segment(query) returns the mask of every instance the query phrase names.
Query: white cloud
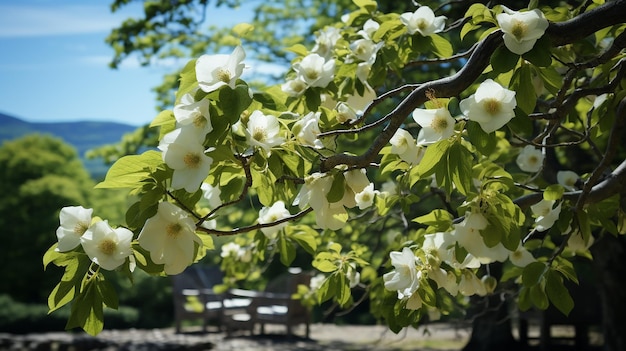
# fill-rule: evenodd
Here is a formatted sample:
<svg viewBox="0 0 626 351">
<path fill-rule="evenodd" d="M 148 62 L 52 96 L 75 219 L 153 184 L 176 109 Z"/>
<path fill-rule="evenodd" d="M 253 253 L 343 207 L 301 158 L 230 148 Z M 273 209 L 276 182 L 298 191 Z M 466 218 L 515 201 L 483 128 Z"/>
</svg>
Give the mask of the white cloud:
<svg viewBox="0 0 626 351">
<path fill-rule="evenodd" d="M 105 33 L 121 23 L 126 16 L 119 14 L 112 14 L 106 4 L 78 5 L 55 4 L 49 5 L 32 5 L 0 4 L 0 37 L 23 37 L 82 34 L 93 33 Z"/>
</svg>

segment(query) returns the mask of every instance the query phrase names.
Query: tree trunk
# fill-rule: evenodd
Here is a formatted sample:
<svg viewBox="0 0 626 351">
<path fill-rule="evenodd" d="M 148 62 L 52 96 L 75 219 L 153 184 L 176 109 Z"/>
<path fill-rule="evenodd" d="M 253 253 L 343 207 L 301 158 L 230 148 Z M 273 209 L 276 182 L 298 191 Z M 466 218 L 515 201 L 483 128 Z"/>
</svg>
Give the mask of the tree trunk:
<svg viewBox="0 0 626 351">
<path fill-rule="evenodd" d="M 626 311 L 626 270 L 626 236 L 615 237 L 607 233 L 591 247 L 594 259 L 593 263 L 598 285 L 598 290 L 600 297 L 602 308 L 603 318 L 602 325 L 604 333 L 604 350 L 609 351 L 621 351 L 626 350 Z"/>
<path fill-rule="evenodd" d="M 499 296 L 495 295 L 487 298 L 489 307 L 482 311 L 476 311 L 477 315 L 474 318 L 472 325 L 472 331 L 470 339 L 463 349 L 465 351 L 480 351 L 503 350 L 511 351 L 520 349 L 520 345 L 512 335 L 511 326 L 508 310 L 507 303 L 501 301 Z"/>
<path fill-rule="evenodd" d="M 468 311 L 469 318 L 473 318 L 472 327 L 472 331 L 470 339 L 463 349 L 465 351 L 487 351 L 498 350 L 515 351 L 521 349 L 520 344 L 512 335 L 511 322 L 509 311 L 508 301 L 503 301 L 500 295 L 493 295 L 486 297 L 480 297 L 476 296 L 472 297 L 472 302 Z M 495 263 L 490 266 L 491 275 L 498 279 L 501 277 L 501 263 Z"/>
</svg>

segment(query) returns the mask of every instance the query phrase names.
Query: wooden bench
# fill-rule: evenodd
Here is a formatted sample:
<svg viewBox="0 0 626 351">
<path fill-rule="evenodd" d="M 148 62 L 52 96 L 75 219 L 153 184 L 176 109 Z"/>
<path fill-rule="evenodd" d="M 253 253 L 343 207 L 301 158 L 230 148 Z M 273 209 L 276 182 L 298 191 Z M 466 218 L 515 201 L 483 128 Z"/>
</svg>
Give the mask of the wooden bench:
<svg viewBox="0 0 626 351">
<path fill-rule="evenodd" d="M 300 301 L 293 299 L 292 295 L 297 292 L 297 287 L 301 284 L 308 285 L 311 277 L 299 268 L 290 268 L 287 273 L 279 276 L 269 283 L 264 291 L 257 291 L 237 289 L 230 290 L 224 301 L 240 299 L 250 299 L 250 304 L 244 308 L 240 306 L 224 309 L 223 322 L 229 335 L 235 330 L 247 330 L 254 334 L 256 324 L 260 324 L 260 333 L 265 334 L 265 324 L 277 324 L 285 326 L 289 337 L 293 335 L 293 326 L 304 324 L 306 329 L 304 337 L 309 338 L 310 328 L 310 314 L 309 309 L 302 305 Z"/>
<path fill-rule="evenodd" d="M 202 320 L 202 331 L 205 332 L 210 321 L 216 321 L 219 331 L 221 328 L 222 310 L 224 295 L 215 294 L 212 288 L 216 285 L 222 283 L 223 275 L 218 266 L 204 266 L 196 264 L 189 267 L 180 274 L 171 276 L 176 332 L 179 333 L 182 331 L 182 323 L 186 320 Z"/>
</svg>

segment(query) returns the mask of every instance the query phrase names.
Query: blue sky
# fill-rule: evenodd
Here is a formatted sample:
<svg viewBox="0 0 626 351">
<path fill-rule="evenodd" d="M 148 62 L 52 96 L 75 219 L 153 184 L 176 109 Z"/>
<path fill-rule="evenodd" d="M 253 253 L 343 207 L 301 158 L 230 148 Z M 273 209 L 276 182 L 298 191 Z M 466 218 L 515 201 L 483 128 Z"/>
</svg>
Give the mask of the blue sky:
<svg viewBox="0 0 626 351">
<path fill-rule="evenodd" d="M 114 52 L 104 41 L 110 30 L 127 18 L 139 15 L 142 10 L 142 2 L 132 3 L 114 14 L 110 12 L 110 0 L 0 0 L 0 112 L 33 122 L 81 121 L 86 120 L 115 121 L 135 125 L 146 124 L 156 116 L 155 95 L 150 89 L 160 83 L 163 75 L 175 69 L 171 63 L 161 63 L 148 67 L 140 67 L 136 59 L 132 58 L 125 61 L 119 69 L 113 70 L 107 66 Z M 234 25 L 252 16 L 250 10 L 243 9 L 239 10 L 223 9 L 210 18 L 213 24 Z"/>
</svg>

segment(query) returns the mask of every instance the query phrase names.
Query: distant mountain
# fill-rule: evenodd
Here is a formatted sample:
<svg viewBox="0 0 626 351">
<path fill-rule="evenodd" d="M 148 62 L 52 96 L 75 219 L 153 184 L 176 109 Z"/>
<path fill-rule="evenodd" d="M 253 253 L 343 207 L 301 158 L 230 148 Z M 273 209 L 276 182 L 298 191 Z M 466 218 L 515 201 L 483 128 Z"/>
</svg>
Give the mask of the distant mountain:
<svg viewBox="0 0 626 351">
<path fill-rule="evenodd" d="M 60 138 L 77 149 L 78 154 L 88 170 L 94 177 L 99 178 L 105 174 L 107 168 L 101 160 L 86 160 L 85 153 L 89 150 L 104 145 L 118 142 L 124 134 L 134 130 L 138 127 L 119 123 L 109 122 L 93 122 L 89 121 L 79 122 L 35 123 L 28 122 L 15 117 L 0 113 L 0 144 L 7 140 L 18 138 L 27 134 L 36 133 L 49 134 Z"/>
</svg>

